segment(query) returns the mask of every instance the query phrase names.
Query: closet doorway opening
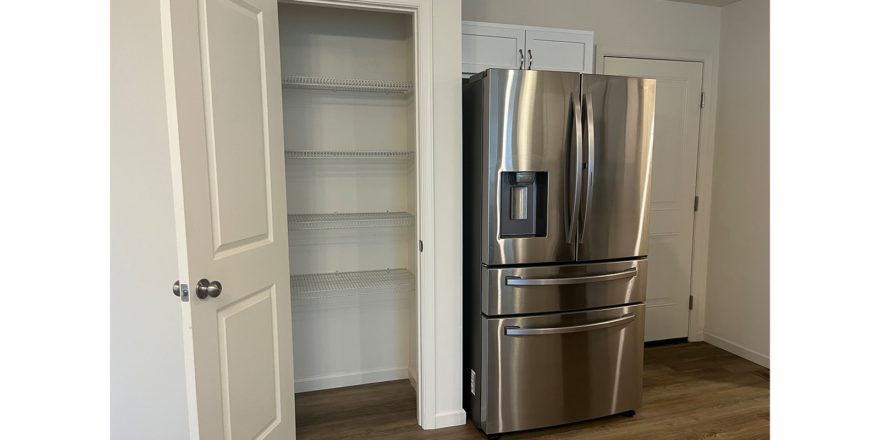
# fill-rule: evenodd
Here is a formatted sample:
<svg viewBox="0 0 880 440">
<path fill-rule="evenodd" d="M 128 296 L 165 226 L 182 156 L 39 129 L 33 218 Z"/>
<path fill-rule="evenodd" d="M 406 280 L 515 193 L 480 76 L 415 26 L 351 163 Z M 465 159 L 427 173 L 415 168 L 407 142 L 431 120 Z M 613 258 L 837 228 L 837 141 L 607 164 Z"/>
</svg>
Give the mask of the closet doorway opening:
<svg viewBox="0 0 880 440">
<path fill-rule="evenodd" d="M 420 206 L 423 154 L 431 144 L 421 127 L 418 61 L 417 16 L 412 11 L 363 9 L 305 2 L 281 2 L 278 10 L 282 87 L 283 116 L 295 388 L 296 394 L 395 380 L 408 380 L 416 393 L 417 414 L 421 415 L 421 352 L 420 335 L 424 253 L 420 252 L 424 213 Z"/>
</svg>

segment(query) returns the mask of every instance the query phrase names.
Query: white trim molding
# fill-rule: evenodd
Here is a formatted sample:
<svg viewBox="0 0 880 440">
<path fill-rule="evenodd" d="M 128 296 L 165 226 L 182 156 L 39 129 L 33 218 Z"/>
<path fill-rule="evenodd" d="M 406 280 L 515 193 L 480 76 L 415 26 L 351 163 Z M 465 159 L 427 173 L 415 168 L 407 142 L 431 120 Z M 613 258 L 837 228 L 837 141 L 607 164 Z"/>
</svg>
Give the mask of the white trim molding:
<svg viewBox="0 0 880 440">
<path fill-rule="evenodd" d="M 295 380 L 295 393 L 299 393 L 327 389 L 359 385 L 364 384 L 404 379 L 408 377 L 408 366 L 399 366 L 397 367 L 392 367 L 350 372 L 308 377 Z"/>
<path fill-rule="evenodd" d="M 418 381 L 415 373 L 412 366 L 408 366 L 407 368 L 408 372 L 407 377 L 412 387 L 417 390 L 418 388 Z"/>
<path fill-rule="evenodd" d="M 695 195 L 699 198 L 700 204 L 694 218 L 693 245 L 691 268 L 691 294 L 694 299 L 693 308 L 690 312 L 688 335 L 688 341 L 702 341 L 705 322 L 705 305 L 712 188 L 712 176 L 714 152 L 716 107 L 714 103 L 717 97 L 717 85 L 718 72 L 712 52 L 668 50 L 618 47 L 597 45 L 595 65 L 596 74 L 604 74 L 605 57 L 616 57 L 663 60 L 701 62 L 703 66 L 703 80 L 702 89 L 707 98 L 700 116 L 700 133 L 698 151 L 697 176 Z"/>
<path fill-rule="evenodd" d="M 769 355 L 762 354 L 738 344 L 708 332 L 703 331 L 703 338 L 705 342 L 715 346 L 738 356 L 767 368 L 770 368 L 770 359 Z"/>
<path fill-rule="evenodd" d="M 465 25 L 487 27 L 492 27 L 506 29 L 515 29 L 539 31 L 546 31 L 560 33 L 566 33 L 576 35 L 594 35 L 594 31 L 589 31 L 577 29 L 556 28 L 546 27 L 530 26 L 515 24 L 510 24 L 462 20 L 461 23 Z"/>
<path fill-rule="evenodd" d="M 447 411 L 439 413 L 435 415 L 437 429 L 454 426 L 464 425 L 466 422 L 466 413 L 464 409 L 459 409 L 457 410 Z"/>
</svg>

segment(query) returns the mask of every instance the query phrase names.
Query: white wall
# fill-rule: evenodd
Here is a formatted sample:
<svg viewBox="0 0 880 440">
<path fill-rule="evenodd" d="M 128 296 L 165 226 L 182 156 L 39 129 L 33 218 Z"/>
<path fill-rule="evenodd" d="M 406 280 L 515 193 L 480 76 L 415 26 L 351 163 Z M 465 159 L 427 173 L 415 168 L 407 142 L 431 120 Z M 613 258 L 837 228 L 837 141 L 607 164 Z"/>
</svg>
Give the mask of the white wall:
<svg viewBox="0 0 880 440">
<path fill-rule="evenodd" d="M 178 273 L 171 181 L 170 154 L 168 145 L 160 25 L 159 2 L 154 0 L 116 0 L 111 3 L 111 296 L 111 438 L 122 440 L 154 439 L 175 440 L 189 438 L 180 300 L 173 296 L 171 287 Z"/>
<path fill-rule="evenodd" d="M 594 31 L 594 44 L 633 48 L 644 48 L 710 52 L 717 56 L 719 42 L 720 8 L 664 1 L 627 0 L 462 0 L 462 20 Z"/>
<path fill-rule="evenodd" d="M 721 41 L 713 180 L 706 308 L 704 335 L 706 341 L 763 365 L 769 367 L 770 340 L 769 261 L 769 142 L 770 129 L 769 112 L 769 0 L 744 0 L 721 8 Z"/>
</svg>

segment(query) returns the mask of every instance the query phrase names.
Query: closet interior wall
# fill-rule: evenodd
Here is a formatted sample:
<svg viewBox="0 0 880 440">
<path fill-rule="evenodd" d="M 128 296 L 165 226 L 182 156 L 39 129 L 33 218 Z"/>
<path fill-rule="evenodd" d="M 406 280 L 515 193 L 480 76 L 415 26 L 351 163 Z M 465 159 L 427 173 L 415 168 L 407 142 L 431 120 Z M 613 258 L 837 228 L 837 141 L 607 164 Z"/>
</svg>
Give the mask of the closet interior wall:
<svg viewBox="0 0 880 440">
<path fill-rule="evenodd" d="M 278 7 L 283 88 L 284 142 L 286 154 L 294 356 L 295 392 L 300 392 L 409 378 L 417 389 L 418 342 L 417 333 L 418 304 L 417 297 L 418 254 L 417 227 L 416 107 L 412 85 L 414 80 L 412 15 L 281 3 Z M 327 81 L 313 78 L 361 79 L 385 81 L 361 83 Z M 375 87 L 372 91 L 354 91 L 350 88 Z"/>
</svg>

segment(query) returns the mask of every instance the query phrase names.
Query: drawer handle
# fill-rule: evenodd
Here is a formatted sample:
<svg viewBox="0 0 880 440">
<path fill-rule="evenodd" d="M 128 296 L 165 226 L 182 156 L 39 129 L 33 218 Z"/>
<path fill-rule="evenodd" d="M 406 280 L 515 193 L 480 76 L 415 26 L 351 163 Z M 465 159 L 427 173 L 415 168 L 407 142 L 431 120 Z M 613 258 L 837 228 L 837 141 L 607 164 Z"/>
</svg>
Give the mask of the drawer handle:
<svg viewBox="0 0 880 440">
<path fill-rule="evenodd" d="M 567 327 L 547 328 L 536 328 L 524 329 L 514 326 L 505 327 L 504 334 L 508 336 L 552 335 L 557 334 L 575 333 L 605 328 L 622 325 L 632 322 L 635 318 L 635 314 L 629 313 L 619 318 L 597 323 Z"/>
<path fill-rule="evenodd" d="M 535 279 L 523 279 L 519 277 L 515 277 L 511 276 L 506 278 L 506 285 L 511 286 L 537 286 L 560 285 L 567 285 L 609 281 L 613 280 L 636 277 L 637 273 L 637 268 L 633 267 L 624 271 L 615 273 L 601 275 L 581 277 L 565 278 Z"/>
</svg>

